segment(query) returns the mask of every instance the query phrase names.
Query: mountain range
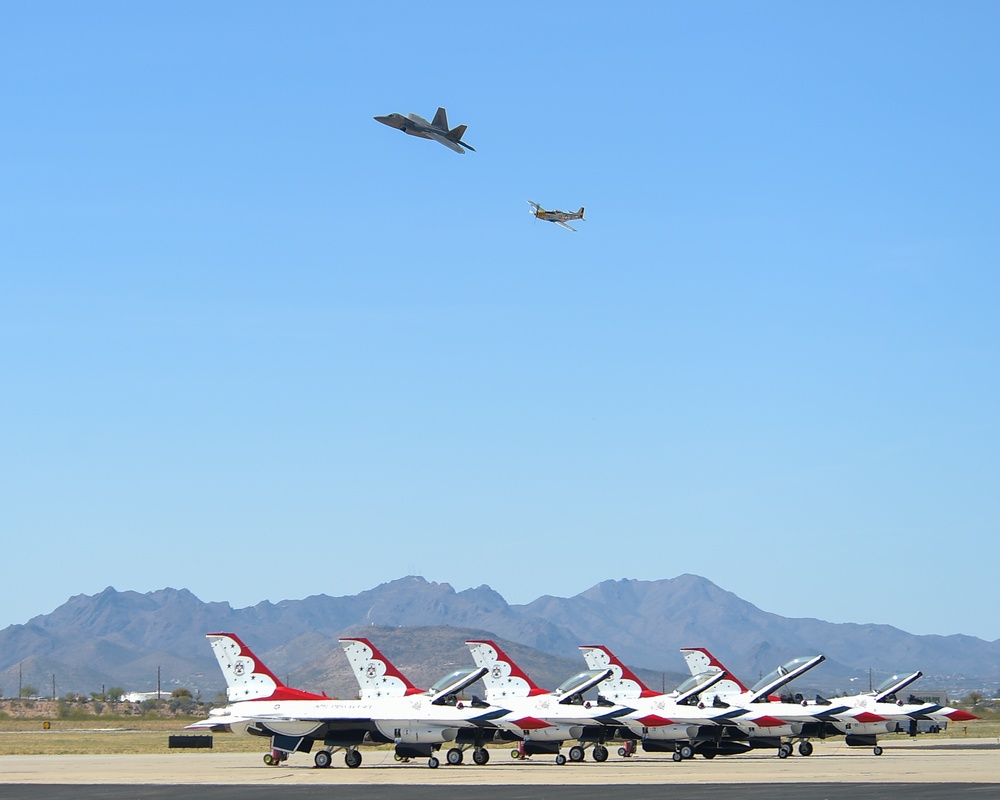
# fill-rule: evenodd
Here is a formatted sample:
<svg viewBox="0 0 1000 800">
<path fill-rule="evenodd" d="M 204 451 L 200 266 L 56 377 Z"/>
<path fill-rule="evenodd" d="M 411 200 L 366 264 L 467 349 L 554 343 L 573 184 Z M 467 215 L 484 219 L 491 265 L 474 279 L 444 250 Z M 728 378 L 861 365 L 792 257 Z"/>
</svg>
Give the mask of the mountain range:
<svg viewBox="0 0 1000 800">
<path fill-rule="evenodd" d="M 349 698 L 357 692 L 337 639 L 347 634 L 368 636 L 416 685 L 428 685 L 449 670 L 472 663 L 463 642 L 468 638 L 495 638 L 540 685 L 550 688 L 584 667 L 577 648 L 581 644 L 606 644 L 655 689 L 672 688 L 685 674 L 679 646 L 706 646 L 747 683 L 792 657 L 822 653 L 828 660 L 806 676 L 802 690 L 829 693 L 860 689 L 896 671 L 919 669 L 926 675 L 919 686 L 962 693 L 975 689 L 993 693 L 1000 681 L 1000 641 L 988 642 L 974 637 L 913 635 L 887 625 L 837 623 L 786 617 L 764 611 L 699 576 L 685 575 L 657 581 L 607 580 L 571 598 L 543 596 L 525 605 L 512 605 L 487 585 L 456 592 L 450 585 L 409 576 L 348 596 L 318 595 L 236 609 L 224 602 L 203 602 L 188 590 L 167 588 L 145 593 L 108 588 L 95 595 L 76 595 L 54 611 L 0 631 L 0 693 L 16 697 L 19 686 L 31 684 L 44 694 L 86 693 L 117 685 L 132 690 L 155 690 L 158 672 L 164 692 L 183 686 L 212 700 L 225 685 L 203 634 L 213 631 L 234 631 L 289 685 Z"/>
</svg>

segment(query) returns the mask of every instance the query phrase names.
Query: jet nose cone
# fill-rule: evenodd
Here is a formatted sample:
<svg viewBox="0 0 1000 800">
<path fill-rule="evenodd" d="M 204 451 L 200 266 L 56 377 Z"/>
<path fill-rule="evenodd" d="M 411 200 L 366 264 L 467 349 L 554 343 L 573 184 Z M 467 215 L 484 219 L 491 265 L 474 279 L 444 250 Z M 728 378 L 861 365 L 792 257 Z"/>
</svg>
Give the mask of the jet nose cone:
<svg viewBox="0 0 1000 800">
<path fill-rule="evenodd" d="M 373 116 L 374 120 L 387 125 L 391 125 L 391 121 L 389 115 L 382 115 L 380 116 Z"/>
</svg>

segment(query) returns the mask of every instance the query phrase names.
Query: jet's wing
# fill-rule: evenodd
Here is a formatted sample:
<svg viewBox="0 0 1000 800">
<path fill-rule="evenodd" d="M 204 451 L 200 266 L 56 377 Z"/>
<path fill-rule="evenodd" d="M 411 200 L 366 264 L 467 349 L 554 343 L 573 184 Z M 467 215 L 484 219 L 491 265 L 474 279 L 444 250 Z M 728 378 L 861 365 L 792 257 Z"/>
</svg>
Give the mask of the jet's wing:
<svg viewBox="0 0 1000 800">
<path fill-rule="evenodd" d="M 444 136 L 433 131 L 427 131 L 426 136 L 444 145 L 450 149 L 458 153 L 463 154 L 466 152 L 464 148 Z"/>
<path fill-rule="evenodd" d="M 567 230 L 575 232 L 577 230 L 565 222 L 558 220 L 553 219 L 549 221 L 551 221 L 563 228 L 567 229 Z"/>
</svg>

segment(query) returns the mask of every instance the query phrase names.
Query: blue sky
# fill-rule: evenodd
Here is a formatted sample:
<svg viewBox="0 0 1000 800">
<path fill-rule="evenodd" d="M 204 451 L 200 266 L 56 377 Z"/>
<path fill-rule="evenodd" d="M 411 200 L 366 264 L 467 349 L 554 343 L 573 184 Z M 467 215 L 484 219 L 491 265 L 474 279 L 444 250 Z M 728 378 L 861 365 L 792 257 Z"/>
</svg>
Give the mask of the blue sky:
<svg viewBox="0 0 1000 800">
<path fill-rule="evenodd" d="M 991 2 L 686 2 L 469 5 L 206 2 L 38 3 L 0 2 L 0 475 L 5 574 L 0 586 L 0 627 L 50 611 L 76 593 L 175 586 L 238 606 L 317 594 L 347 595 L 413 572 L 460 589 L 487 583 L 513 602 L 577 593 L 602 580 L 700 574 L 771 612 L 839 621 L 888 623 L 916 633 L 960 633 L 1000 639 L 992 566 L 998 555 L 1000 142 L 1000 7 Z M 379 125 L 371 117 L 396 111 L 431 116 L 441 104 L 477 151 L 463 156 Z M 528 217 L 526 200 L 588 212 L 575 235 Z"/>
</svg>

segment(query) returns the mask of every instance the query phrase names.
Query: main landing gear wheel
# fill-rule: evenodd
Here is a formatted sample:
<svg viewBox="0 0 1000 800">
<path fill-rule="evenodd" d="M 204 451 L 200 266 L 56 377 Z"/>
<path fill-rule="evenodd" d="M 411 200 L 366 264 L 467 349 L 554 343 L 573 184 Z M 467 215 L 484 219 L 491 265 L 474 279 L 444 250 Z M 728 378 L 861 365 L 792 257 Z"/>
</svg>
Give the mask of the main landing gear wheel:
<svg viewBox="0 0 1000 800">
<path fill-rule="evenodd" d="M 875 746 L 873 750 L 873 754 L 877 756 L 879 756 L 883 754 L 883 748 L 880 746 Z"/>
<path fill-rule="evenodd" d="M 813 752 L 814 748 L 810 741 L 804 741 L 799 744 L 799 748 L 798 748 L 800 756 L 810 756 Z"/>
<path fill-rule="evenodd" d="M 330 752 L 326 750 L 319 750 L 314 756 L 314 763 L 316 767 L 322 769 L 331 767 L 332 757 Z"/>
<path fill-rule="evenodd" d="M 345 754 L 345 764 L 350 768 L 356 768 L 360 766 L 362 762 L 362 753 L 355 749 L 353 750 L 348 750 Z"/>
<path fill-rule="evenodd" d="M 711 760 L 712 759 L 716 756 L 716 752 L 710 751 L 706 751 L 702 753 L 703 758 Z"/>
<path fill-rule="evenodd" d="M 476 765 L 484 765 L 488 763 L 490 757 L 489 752 L 486 748 L 476 748 L 473 752 L 473 760 Z"/>
<path fill-rule="evenodd" d="M 428 767 L 432 769 L 436 769 L 439 765 L 439 760 L 435 756 L 431 756 L 428 760 Z"/>
<path fill-rule="evenodd" d="M 558 753 L 555 758 L 555 763 L 561 766 L 566 764 L 567 760 L 566 756 L 562 753 Z"/>
<path fill-rule="evenodd" d="M 581 746 L 575 745 L 569 749 L 569 760 L 573 762 L 582 762 L 585 757 L 585 751 Z"/>
<path fill-rule="evenodd" d="M 682 759 L 690 759 L 694 757 L 694 750 L 691 745 L 685 744 L 680 747 L 678 751 Z"/>
<path fill-rule="evenodd" d="M 607 747 L 600 745 L 595 745 L 592 753 L 593 757 L 596 762 L 603 762 L 607 761 L 609 754 Z"/>
<path fill-rule="evenodd" d="M 446 757 L 447 763 L 450 765 L 460 765 L 463 761 L 463 751 L 458 748 L 453 748 L 448 750 Z"/>
</svg>

